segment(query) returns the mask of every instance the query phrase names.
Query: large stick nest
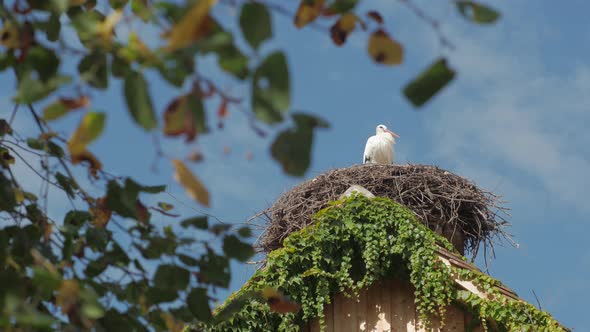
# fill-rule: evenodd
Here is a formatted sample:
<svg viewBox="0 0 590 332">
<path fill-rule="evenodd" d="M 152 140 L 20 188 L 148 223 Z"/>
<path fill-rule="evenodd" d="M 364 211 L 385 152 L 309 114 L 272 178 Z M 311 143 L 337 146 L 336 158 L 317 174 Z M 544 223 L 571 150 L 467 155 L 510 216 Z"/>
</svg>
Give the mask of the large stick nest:
<svg viewBox="0 0 590 332">
<path fill-rule="evenodd" d="M 262 213 L 268 220 L 268 225 L 257 242 L 258 246 L 267 253 L 282 246 L 282 241 L 291 233 L 312 224 L 311 215 L 327 206 L 328 202 L 336 200 L 352 185 L 359 185 L 367 189 L 376 196 L 390 198 L 408 207 L 429 228 L 439 233 L 460 232 L 464 239 L 464 249 L 475 257 L 480 247 L 493 249 L 493 238 L 509 238 L 503 228 L 508 225 L 506 209 L 502 205 L 499 197 L 490 192 L 484 191 L 466 179 L 434 166 L 422 165 L 359 165 L 351 167 L 331 170 L 297 186 L 282 195 L 273 206 Z"/>
</svg>

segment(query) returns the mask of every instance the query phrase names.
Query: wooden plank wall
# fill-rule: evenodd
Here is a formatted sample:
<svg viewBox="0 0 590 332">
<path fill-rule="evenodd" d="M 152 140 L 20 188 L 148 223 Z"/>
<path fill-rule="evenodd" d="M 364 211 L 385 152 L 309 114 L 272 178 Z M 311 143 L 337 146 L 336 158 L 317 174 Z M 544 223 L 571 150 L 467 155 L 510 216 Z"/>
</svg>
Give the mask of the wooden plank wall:
<svg viewBox="0 0 590 332">
<path fill-rule="evenodd" d="M 453 306 L 447 307 L 446 324 L 444 328 L 439 328 L 437 322 L 433 322 L 433 327 L 428 331 L 422 328 L 418 328 L 418 315 L 415 308 L 413 291 L 409 283 L 396 280 L 378 282 L 361 292 L 358 298 L 348 298 L 341 294 L 335 295 L 332 304 L 326 306 L 325 313 L 327 327 L 326 332 L 453 332 L 465 332 L 466 320 L 467 318 L 462 310 Z M 320 332 L 319 325 L 316 318 L 303 330 L 307 332 Z M 477 327 L 474 331 L 480 331 Z"/>
</svg>

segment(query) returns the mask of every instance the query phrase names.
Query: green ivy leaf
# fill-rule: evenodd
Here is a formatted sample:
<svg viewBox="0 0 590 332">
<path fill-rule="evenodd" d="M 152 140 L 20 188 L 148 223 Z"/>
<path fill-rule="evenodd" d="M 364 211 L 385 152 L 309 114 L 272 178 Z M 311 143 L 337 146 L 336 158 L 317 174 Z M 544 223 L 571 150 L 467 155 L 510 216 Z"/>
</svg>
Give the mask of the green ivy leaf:
<svg viewBox="0 0 590 332">
<path fill-rule="evenodd" d="M 429 100 L 450 82 L 455 76 L 455 71 L 447 66 L 446 59 L 440 58 L 431 65 L 404 88 L 403 92 L 406 97 L 414 106 L 419 107 L 421 106 Z"/>
<path fill-rule="evenodd" d="M 266 6 L 262 4 L 253 2 L 249 2 L 242 5 L 239 21 L 241 29 L 245 39 L 254 49 L 258 49 L 259 45 L 267 39 L 271 38 L 272 34 L 271 17 Z"/>
<path fill-rule="evenodd" d="M 187 297 L 187 305 L 190 311 L 196 319 L 200 321 L 207 322 L 211 320 L 212 316 L 211 310 L 209 304 L 209 300 L 207 294 L 207 289 L 203 288 L 193 288 Z"/>
<path fill-rule="evenodd" d="M 157 120 L 154 111 L 147 83 L 144 77 L 140 72 L 131 71 L 125 76 L 124 87 L 124 93 L 128 108 L 134 120 L 143 128 L 148 131 L 157 127 Z"/>
<path fill-rule="evenodd" d="M 208 228 L 208 223 L 207 216 L 197 216 L 199 217 L 194 217 L 183 220 L 180 224 L 181 226 L 185 228 L 192 227 L 199 229 L 204 230 Z"/>
<path fill-rule="evenodd" d="M 234 235 L 229 235 L 224 237 L 223 244 L 223 250 L 226 255 L 231 258 L 234 258 L 240 261 L 244 262 L 254 255 L 254 251 L 253 247 L 249 244 L 241 241 L 239 238 Z"/>
<path fill-rule="evenodd" d="M 253 77 L 252 90 L 252 108 L 257 118 L 266 123 L 273 124 L 282 121 L 283 114 L 288 111 L 290 104 L 290 82 L 288 69 L 285 55 L 281 52 L 276 52 L 269 55 L 256 70 Z"/>
<path fill-rule="evenodd" d="M 296 176 L 302 176 L 309 167 L 311 160 L 311 151 L 313 140 L 313 130 L 316 128 L 329 128 L 328 123 L 317 117 L 301 113 L 296 113 L 292 116 L 295 123 L 295 128 L 288 129 L 281 132 L 274 141 L 271 147 L 271 153 L 273 158 L 281 163 L 283 170 L 288 174 Z"/>
<path fill-rule="evenodd" d="M 494 9 L 484 5 L 478 3 L 473 1 L 457 1 L 456 4 L 458 9 L 462 16 L 471 21 L 476 23 L 483 24 L 487 24 L 494 23 L 500 17 L 500 13 Z"/>
</svg>

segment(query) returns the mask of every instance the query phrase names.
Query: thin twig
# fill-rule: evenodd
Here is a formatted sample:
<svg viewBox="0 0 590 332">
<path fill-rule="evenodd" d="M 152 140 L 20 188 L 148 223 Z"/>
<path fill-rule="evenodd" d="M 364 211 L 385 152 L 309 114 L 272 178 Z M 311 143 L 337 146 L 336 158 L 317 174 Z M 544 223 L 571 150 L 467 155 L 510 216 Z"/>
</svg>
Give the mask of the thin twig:
<svg viewBox="0 0 590 332">
<path fill-rule="evenodd" d="M 409 0 L 397 0 L 403 4 L 407 7 L 418 17 L 424 21 L 431 26 L 433 30 L 437 33 L 441 46 L 445 47 L 451 50 L 454 50 L 455 46 L 448 40 L 442 32 L 440 28 L 440 23 L 436 20 L 428 15 L 421 9 Z"/>
</svg>

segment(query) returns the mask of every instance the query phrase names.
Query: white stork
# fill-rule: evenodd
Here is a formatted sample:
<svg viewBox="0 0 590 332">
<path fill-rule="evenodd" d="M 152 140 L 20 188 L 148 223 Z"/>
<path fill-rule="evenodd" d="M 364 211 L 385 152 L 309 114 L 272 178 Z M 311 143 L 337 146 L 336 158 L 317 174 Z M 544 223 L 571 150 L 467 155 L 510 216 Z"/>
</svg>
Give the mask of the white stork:
<svg viewBox="0 0 590 332">
<path fill-rule="evenodd" d="M 385 127 L 385 125 L 381 124 L 376 127 L 376 135 L 369 137 L 366 144 L 363 157 L 363 164 L 392 164 L 394 159 L 394 150 L 395 138 L 399 138 L 399 136 Z"/>
</svg>

